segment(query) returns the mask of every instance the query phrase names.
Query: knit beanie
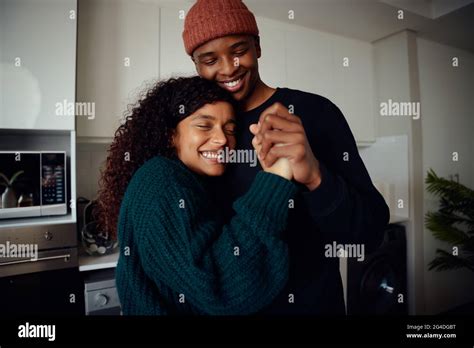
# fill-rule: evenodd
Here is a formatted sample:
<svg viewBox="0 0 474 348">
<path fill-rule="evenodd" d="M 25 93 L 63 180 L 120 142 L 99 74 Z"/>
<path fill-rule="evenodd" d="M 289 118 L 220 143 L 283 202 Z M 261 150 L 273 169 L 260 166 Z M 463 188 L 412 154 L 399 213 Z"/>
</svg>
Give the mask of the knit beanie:
<svg viewBox="0 0 474 348">
<path fill-rule="evenodd" d="M 183 38 L 185 49 L 188 55 L 192 55 L 193 51 L 200 46 L 214 39 L 229 35 L 246 34 L 257 36 L 259 32 L 255 18 L 252 12 L 250 12 L 244 3 L 240 0 L 198 0 L 191 8 L 185 18 Z"/>
</svg>

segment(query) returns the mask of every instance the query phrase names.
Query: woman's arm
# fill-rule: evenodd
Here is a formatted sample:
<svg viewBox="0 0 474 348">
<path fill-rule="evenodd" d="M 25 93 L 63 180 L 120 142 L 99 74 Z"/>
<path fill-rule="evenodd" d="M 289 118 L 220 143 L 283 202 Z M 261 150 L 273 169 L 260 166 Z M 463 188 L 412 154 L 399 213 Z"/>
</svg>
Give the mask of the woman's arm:
<svg viewBox="0 0 474 348">
<path fill-rule="evenodd" d="M 289 201 L 296 191 L 296 186 L 288 180 L 273 174 L 260 172 L 248 192 L 234 203 L 235 216 L 228 225 L 220 226 L 208 201 L 194 190 L 179 184 L 167 185 L 166 191 L 159 190 L 154 197 L 147 197 L 148 193 L 140 192 L 142 197 L 134 202 L 134 233 L 139 236 L 139 248 L 140 258 L 146 273 L 159 286 L 165 285 L 178 294 L 173 301 L 179 305 L 178 296 L 183 295 L 186 302 L 202 313 L 216 315 L 247 314 L 257 312 L 271 302 L 283 288 L 288 278 L 288 257 L 287 246 L 280 238 L 280 234 L 286 225 Z"/>
</svg>

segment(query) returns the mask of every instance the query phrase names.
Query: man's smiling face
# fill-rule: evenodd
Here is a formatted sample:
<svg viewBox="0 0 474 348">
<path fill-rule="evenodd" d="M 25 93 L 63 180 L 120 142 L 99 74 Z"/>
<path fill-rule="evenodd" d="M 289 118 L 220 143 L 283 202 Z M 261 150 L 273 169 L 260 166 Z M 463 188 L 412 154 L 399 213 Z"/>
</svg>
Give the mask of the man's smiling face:
<svg viewBox="0 0 474 348">
<path fill-rule="evenodd" d="M 252 92 L 259 78 L 258 67 L 258 58 L 260 58 L 261 52 L 258 38 L 248 35 L 231 35 L 212 40 L 202 45 L 194 50 L 192 57 L 199 75 L 206 79 L 216 81 L 219 86 L 229 91 L 237 101 L 241 101 L 248 97 Z"/>
</svg>

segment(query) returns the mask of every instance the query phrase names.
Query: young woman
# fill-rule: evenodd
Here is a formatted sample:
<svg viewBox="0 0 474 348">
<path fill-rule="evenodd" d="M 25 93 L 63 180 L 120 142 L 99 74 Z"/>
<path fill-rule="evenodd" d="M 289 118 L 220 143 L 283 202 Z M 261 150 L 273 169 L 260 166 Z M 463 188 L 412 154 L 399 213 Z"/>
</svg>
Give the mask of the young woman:
<svg viewBox="0 0 474 348">
<path fill-rule="evenodd" d="M 281 162 L 259 173 L 247 193 L 234 202 L 235 217 L 225 226 L 221 221 L 219 211 L 208 184 L 212 178 L 224 174 L 225 164 L 219 161 L 218 152 L 226 147 L 233 149 L 235 145 L 234 98 L 213 82 L 197 77 L 172 79 L 159 83 L 140 100 L 117 131 L 102 175 L 98 215 L 99 225 L 111 234 L 118 232 L 120 255 L 116 272 L 117 287 L 124 315 L 180 315 L 187 314 L 232 315 L 255 313 L 272 301 L 284 287 L 288 277 L 288 259 L 287 246 L 279 237 L 287 221 L 289 201 L 296 192 L 289 163 Z"/>
</svg>

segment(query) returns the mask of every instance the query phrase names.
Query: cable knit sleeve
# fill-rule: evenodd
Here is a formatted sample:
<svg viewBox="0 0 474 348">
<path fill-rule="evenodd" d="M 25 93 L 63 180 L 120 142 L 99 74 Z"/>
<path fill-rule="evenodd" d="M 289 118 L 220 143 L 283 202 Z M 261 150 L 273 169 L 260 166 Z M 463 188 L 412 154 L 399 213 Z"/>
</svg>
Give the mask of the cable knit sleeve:
<svg viewBox="0 0 474 348">
<path fill-rule="evenodd" d="M 170 300 L 177 306 L 191 305 L 198 313 L 216 315 L 233 315 L 254 313 L 270 303 L 284 287 L 288 278 L 288 255 L 287 246 L 279 237 L 286 224 L 288 213 L 288 202 L 295 194 L 296 186 L 291 182 L 273 174 L 260 172 L 248 192 L 234 203 L 235 216 L 228 225 L 220 225 L 210 202 L 206 195 L 190 177 L 173 171 L 173 176 L 156 185 L 148 184 L 146 189 L 137 190 L 134 202 L 133 223 L 142 265 L 146 273 L 159 288 L 165 286 L 173 291 Z"/>
</svg>

